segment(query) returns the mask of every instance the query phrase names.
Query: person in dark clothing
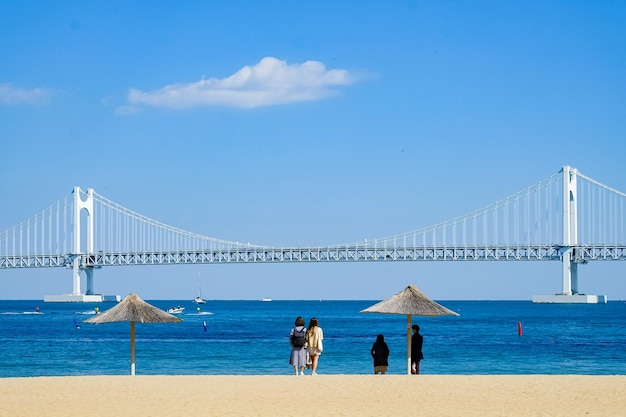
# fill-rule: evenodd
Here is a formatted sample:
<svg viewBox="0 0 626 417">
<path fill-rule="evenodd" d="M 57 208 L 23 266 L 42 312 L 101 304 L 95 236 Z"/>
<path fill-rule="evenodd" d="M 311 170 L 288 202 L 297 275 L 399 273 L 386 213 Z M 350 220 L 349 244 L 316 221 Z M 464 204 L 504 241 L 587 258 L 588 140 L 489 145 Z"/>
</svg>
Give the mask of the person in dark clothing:
<svg viewBox="0 0 626 417">
<path fill-rule="evenodd" d="M 373 359 L 374 365 L 374 374 L 385 374 L 387 370 L 388 366 L 388 362 L 389 350 L 388 346 L 384 340 L 384 336 L 382 334 L 378 334 L 376 341 L 371 348 L 371 355 Z"/>
<path fill-rule="evenodd" d="M 422 348 L 423 344 L 423 336 L 419 332 L 420 328 L 417 324 L 412 325 L 413 334 L 411 338 L 411 374 L 420 374 L 420 362 L 423 358 Z"/>
</svg>

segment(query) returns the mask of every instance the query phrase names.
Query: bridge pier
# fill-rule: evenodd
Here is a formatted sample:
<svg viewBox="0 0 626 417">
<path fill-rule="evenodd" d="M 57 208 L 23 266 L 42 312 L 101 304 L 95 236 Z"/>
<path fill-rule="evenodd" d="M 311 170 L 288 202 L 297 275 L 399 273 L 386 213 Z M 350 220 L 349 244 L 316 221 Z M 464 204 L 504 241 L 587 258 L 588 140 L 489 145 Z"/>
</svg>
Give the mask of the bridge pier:
<svg viewBox="0 0 626 417">
<path fill-rule="evenodd" d="M 94 294 L 93 289 L 93 272 L 94 268 L 92 267 L 85 267 L 84 270 L 86 274 L 86 290 L 85 294 L 88 295 L 92 295 Z"/>
<path fill-rule="evenodd" d="M 580 304 L 589 304 L 606 303 L 607 299 L 606 295 L 592 295 L 580 294 L 578 291 L 578 264 L 572 257 L 572 249 L 568 248 L 562 255 L 562 265 L 563 285 L 562 292 L 552 295 L 535 295 L 531 298 L 533 303 L 557 303 Z"/>
<path fill-rule="evenodd" d="M 80 283 L 80 273 L 79 258 L 75 258 L 73 262 L 73 269 L 72 273 L 73 281 L 73 286 L 72 295 L 77 295 L 81 294 Z"/>
<path fill-rule="evenodd" d="M 569 295 L 578 294 L 578 272 L 577 263 L 573 261 L 572 256 L 572 249 L 568 248 L 562 255 L 562 291 L 561 295 Z"/>
</svg>

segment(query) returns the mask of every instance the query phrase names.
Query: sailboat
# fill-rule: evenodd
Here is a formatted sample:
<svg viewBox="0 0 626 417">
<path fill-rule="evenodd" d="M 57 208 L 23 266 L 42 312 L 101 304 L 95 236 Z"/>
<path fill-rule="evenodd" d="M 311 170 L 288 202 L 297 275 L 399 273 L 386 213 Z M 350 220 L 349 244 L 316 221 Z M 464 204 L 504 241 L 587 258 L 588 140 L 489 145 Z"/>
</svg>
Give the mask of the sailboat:
<svg viewBox="0 0 626 417">
<path fill-rule="evenodd" d="M 200 283 L 198 281 L 198 285 L 199 295 L 194 299 L 194 303 L 199 304 L 206 304 L 206 300 L 202 298 Z"/>
</svg>

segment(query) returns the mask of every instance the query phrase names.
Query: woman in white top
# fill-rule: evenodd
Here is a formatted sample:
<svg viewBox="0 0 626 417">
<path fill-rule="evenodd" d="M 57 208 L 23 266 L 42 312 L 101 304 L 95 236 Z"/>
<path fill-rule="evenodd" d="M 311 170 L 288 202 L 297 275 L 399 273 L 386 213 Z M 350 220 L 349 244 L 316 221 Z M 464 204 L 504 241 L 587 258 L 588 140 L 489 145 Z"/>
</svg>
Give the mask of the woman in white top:
<svg viewBox="0 0 626 417">
<path fill-rule="evenodd" d="M 308 352 L 312 362 L 312 375 L 317 375 L 316 371 L 317 369 L 319 357 L 323 350 L 323 332 L 321 327 L 320 327 L 317 319 L 313 317 L 310 321 L 308 329 L 306 335 Z"/>
</svg>

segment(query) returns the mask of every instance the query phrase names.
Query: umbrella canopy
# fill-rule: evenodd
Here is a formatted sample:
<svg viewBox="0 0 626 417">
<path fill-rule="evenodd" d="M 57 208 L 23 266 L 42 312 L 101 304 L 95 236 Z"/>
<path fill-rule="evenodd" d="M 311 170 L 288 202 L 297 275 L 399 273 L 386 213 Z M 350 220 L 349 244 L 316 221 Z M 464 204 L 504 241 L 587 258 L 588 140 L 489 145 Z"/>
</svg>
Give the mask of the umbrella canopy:
<svg viewBox="0 0 626 417">
<path fill-rule="evenodd" d="M 425 316 L 458 315 L 458 314 L 446 308 L 430 299 L 414 285 L 409 285 L 402 291 L 385 300 L 371 306 L 361 311 L 361 313 L 378 313 L 391 314 L 412 315 Z"/>
<path fill-rule="evenodd" d="M 414 285 L 409 285 L 402 291 L 392 296 L 361 311 L 361 313 L 371 313 L 394 314 L 407 315 L 407 374 L 411 374 L 411 320 L 413 315 L 420 316 L 434 316 L 451 315 L 458 316 L 459 314 L 444 307 L 429 298 Z"/>
<path fill-rule="evenodd" d="M 134 293 L 131 293 L 121 302 L 112 308 L 102 313 L 85 320 L 85 322 L 96 324 L 119 322 L 130 322 L 131 328 L 131 375 L 135 375 L 135 322 L 146 323 L 158 323 L 179 322 L 183 320 L 147 303 Z"/>
</svg>

